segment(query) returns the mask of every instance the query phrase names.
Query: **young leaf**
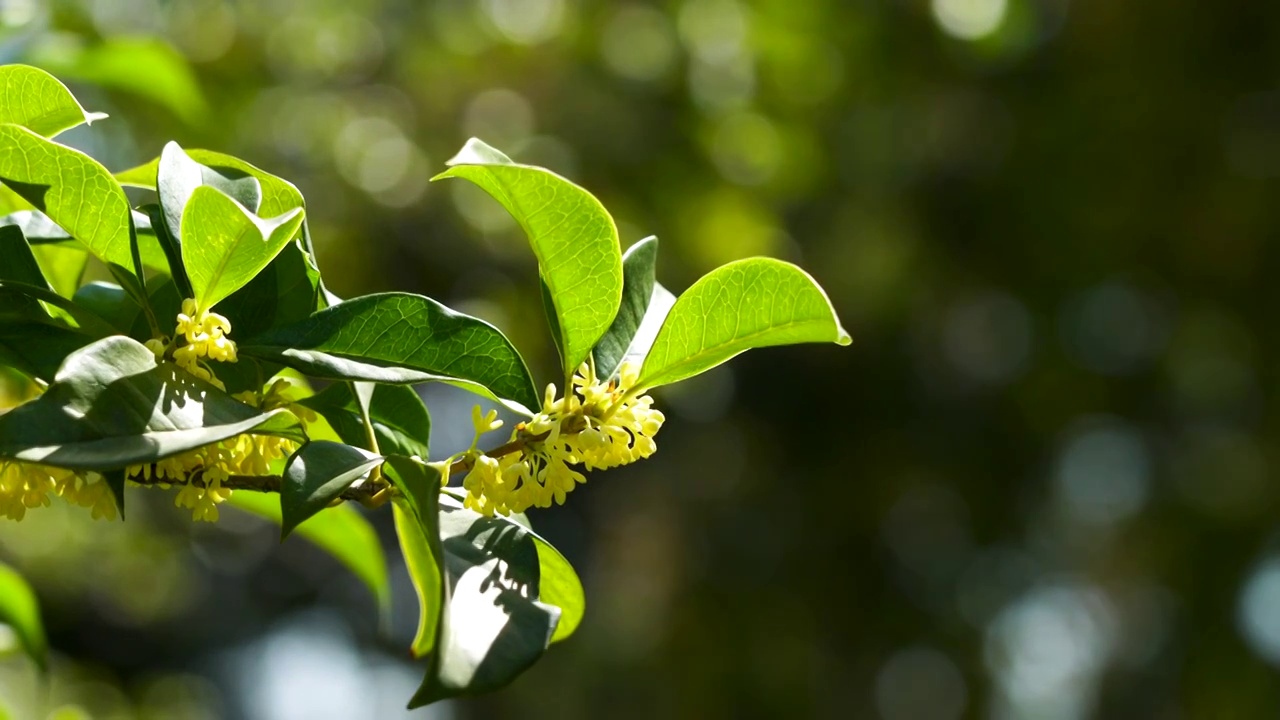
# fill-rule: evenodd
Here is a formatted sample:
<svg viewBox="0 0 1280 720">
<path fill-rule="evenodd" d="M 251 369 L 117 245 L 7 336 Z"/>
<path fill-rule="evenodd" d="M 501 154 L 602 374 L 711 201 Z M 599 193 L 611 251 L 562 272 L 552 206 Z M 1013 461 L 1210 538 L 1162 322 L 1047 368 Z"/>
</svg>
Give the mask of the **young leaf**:
<svg viewBox="0 0 1280 720">
<path fill-rule="evenodd" d="M 674 297 L 654 281 L 658 244 L 657 238 L 650 236 L 631 246 L 623 256 L 623 298 L 618 313 L 609 329 L 593 350 L 596 376 L 602 379 L 612 377 L 625 360 L 642 361 L 653 341 L 657 330 L 674 301 Z M 653 329 L 650 333 L 640 333 L 642 326 Z"/>
<path fill-rule="evenodd" d="M 99 259 L 125 267 L 132 265 L 131 242 L 129 229 L 130 205 L 122 189 L 105 168 L 81 152 L 48 140 L 18 125 L 0 123 L 0 180 L 11 188 L 82 243 Z"/>
<path fill-rule="evenodd" d="M 271 219 L 261 219 L 219 190 L 206 185 L 195 188 L 182 215 L 181 246 L 183 262 L 191 282 L 197 305 L 202 309 L 208 309 L 246 284 L 258 273 L 264 269 L 296 233 L 301 222 L 301 209 L 297 208 Z"/>
<path fill-rule="evenodd" d="M 84 110 L 64 84 L 45 71 L 28 65 L 13 64 L 0 66 L 0 123 L 11 123 L 25 127 L 37 134 L 50 138 L 70 128 L 107 117 L 104 113 L 90 113 Z"/>
<path fill-rule="evenodd" d="M 304 206 L 303 196 L 293 184 L 235 157 L 214 151 L 199 149 L 187 149 L 186 155 L 198 163 L 228 177 L 239 177 L 241 173 L 253 177 L 259 181 L 261 189 L 261 204 L 256 211 L 260 216 L 271 217 Z M 114 177 L 121 185 L 156 190 L 161 158 L 156 158 L 149 162 L 117 173 Z"/>
<path fill-rule="evenodd" d="M 281 491 L 282 539 L 301 523 L 322 510 L 358 479 L 367 476 L 372 469 L 382 463 L 382 457 L 353 446 L 333 442 L 313 441 L 301 447 L 288 461 L 284 470 Z"/>
<path fill-rule="evenodd" d="M 131 338 L 117 335 L 100 340 L 69 354 L 45 394 L 0 416 L 0 458 L 39 462 L 72 469 L 106 470 L 151 462 L 244 433 L 269 434 L 306 442 L 296 419 L 281 409 L 264 412 L 235 400 L 223 392 L 168 363 L 157 365 L 151 351 Z"/>
<path fill-rule="evenodd" d="M 304 320 L 317 310 L 319 290 L 319 273 L 298 239 L 286 245 L 264 270 L 255 275 L 249 283 L 219 303 L 218 312 L 229 319 L 238 337 L 249 338 L 279 327 Z"/>
<path fill-rule="evenodd" d="M 376 531 L 367 519 L 355 508 L 346 504 L 326 509 L 303 522 L 294 529 L 292 536 L 303 538 L 332 555 L 366 585 L 374 596 L 380 611 L 384 616 L 389 612 L 391 599 L 387 568 L 384 553 Z M 269 494 L 237 490 L 228 501 L 230 505 L 279 524 L 282 520 L 280 503 Z"/>
<path fill-rule="evenodd" d="M 622 266 L 618 234 L 613 220 L 597 199 L 582 188 L 543 168 L 514 164 L 506 156 L 473 137 L 448 164 L 452 167 L 435 178 L 462 177 L 478 185 L 502 204 L 527 233 L 556 311 L 566 373 L 571 373 L 585 359 L 613 321 L 622 296 Z"/>
<path fill-rule="evenodd" d="M 540 601 L 540 566 L 537 546 L 528 530 L 509 518 L 484 516 L 464 508 L 450 495 L 440 495 L 440 540 L 445 568 L 444 607 L 424 682 L 409 703 L 410 709 L 450 697 L 493 690 L 504 686 L 535 662 L 550 644 L 561 615 L 560 609 Z"/>
<path fill-rule="evenodd" d="M 0 563 L 0 622 L 9 626 L 26 652 L 43 672 L 47 668 L 47 645 L 38 602 L 33 590 L 17 571 L 7 565 Z"/>
<path fill-rule="evenodd" d="M 355 298 L 318 312 L 306 320 L 242 341 L 237 350 L 242 355 L 275 361 L 316 377 L 401 384 L 437 381 L 453 384 L 495 399 L 519 403 L 513 409 L 527 414 L 539 401 L 524 360 L 501 332 L 483 321 L 453 311 L 429 298 L 405 293 L 382 293 Z"/>
<path fill-rule="evenodd" d="M 261 204 L 262 194 L 261 184 L 256 178 L 241 171 L 235 171 L 235 176 L 218 172 L 193 160 L 172 140 L 163 149 L 157 171 L 157 190 L 166 226 L 172 239 L 181 246 L 181 221 L 184 210 L 196 188 L 207 185 L 221 191 L 244 207 L 251 213 L 257 213 Z"/>
<path fill-rule="evenodd" d="M 678 298 L 665 320 L 644 363 L 637 386 L 647 388 L 673 383 L 697 375 L 750 348 L 810 342 L 834 342 L 841 345 L 849 345 L 850 338 L 840 325 L 828 298 L 812 277 L 794 265 L 769 258 L 751 258 L 730 263 L 708 273 Z"/>
<path fill-rule="evenodd" d="M 429 454 L 430 416 L 421 398 L 411 386 L 377 384 L 370 403 L 369 412 L 381 453 L 427 458 Z M 300 403 L 322 415 L 344 443 L 363 447 L 366 443 L 366 432 L 361 419 L 358 405 L 348 382 L 336 382 L 310 398 L 302 399 Z"/>
</svg>

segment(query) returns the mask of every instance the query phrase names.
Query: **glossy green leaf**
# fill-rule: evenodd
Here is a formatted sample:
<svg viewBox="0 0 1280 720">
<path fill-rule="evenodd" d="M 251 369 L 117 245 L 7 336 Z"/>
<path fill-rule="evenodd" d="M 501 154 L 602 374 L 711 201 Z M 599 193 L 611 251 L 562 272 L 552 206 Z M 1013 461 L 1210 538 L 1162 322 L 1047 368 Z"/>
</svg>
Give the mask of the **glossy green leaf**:
<svg viewBox="0 0 1280 720">
<path fill-rule="evenodd" d="M 293 530 L 292 537 L 302 537 L 331 555 L 349 570 L 367 586 L 374 596 L 380 611 L 385 615 L 389 611 L 391 598 L 385 555 L 376 531 L 367 519 L 354 507 L 344 504 L 324 510 L 304 521 Z M 235 491 L 227 504 L 280 524 L 282 519 L 280 502 L 273 495 L 248 491 Z"/>
<path fill-rule="evenodd" d="M 114 328 L 122 333 L 129 334 L 138 320 L 141 309 L 137 302 L 118 285 L 100 281 L 95 281 L 80 287 L 72 298 L 75 304 L 92 312 L 106 321 Z"/>
<path fill-rule="evenodd" d="M 429 454 L 430 416 L 420 396 L 411 386 L 377 384 L 371 399 L 369 412 L 381 453 L 427 458 Z M 357 401 L 348 383 L 338 381 L 311 397 L 303 399 L 300 403 L 322 415 L 342 440 L 348 444 L 364 447 L 367 443 Z"/>
<path fill-rule="evenodd" d="M 445 603 L 425 679 L 408 706 L 414 708 L 449 697 L 490 691 L 504 686 L 534 663 L 549 646 L 562 613 L 558 608 L 541 601 L 541 572 L 537 545 L 528 529 L 505 517 L 488 518 L 464 508 L 450 495 L 440 495 L 440 538 L 446 581 L 442 594 Z"/>
<path fill-rule="evenodd" d="M 0 226 L 0 258 L 4 259 L 0 267 L 0 280 L 13 281 L 52 291 L 22 231 L 17 226 Z"/>
<path fill-rule="evenodd" d="M 217 311 L 232 321 L 234 335 L 239 338 L 250 338 L 276 328 L 304 320 L 317 309 L 319 290 L 319 273 L 298 239 L 286 245 L 264 270 L 255 275 L 246 285 L 219 303 Z"/>
<path fill-rule="evenodd" d="M 165 222 L 171 238 L 181 246 L 181 221 L 184 210 L 196 188 L 207 185 L 221 191 L 244 207 L 251 213 L 258 213 L 262 198 L 262 187 L 258 179 L 242 171 L 234 171 L 234 176 L 205 166 L 189 157 L 176 142 L 168 142 L 163 149 L 157 169 L 157 191 Z"/>
<path fill-rule="evenodd" d="M 825 293 L 807 273 L 792 264 L 768 258 L 752 258 L 727 264 L 704 276 L 679 297 L 667 316 L 644 363 L 638 386 L 648 388 L 672 383 L 697 375 L 749 349 L 760 347 L 810 342 L 833 342 L 846 346 L 851 340 L 842 327 Z"/>
<path fill-rule="evenodd" d="M 246 432 L 275 435 L 301 442 L 306 441 L 296 420 L 282 409 L 264 412 L 235 400 L 223 392 L 168 363 L 158 365 L 150 350 L 131 338 L 117 335 L 100 340 L 69 354 L 45 394 L 0 416 L 0 458 L 20 459 L 74 469 L 106 470 L 151 462 Z"/>
<path fill-rule="evenodd" d="M 36 663 L 41 670 L 47 669 L 47 645 L 39 605 L 34 592 L 22 576 L 16 570 L 0 562 L 0 622 L 10 627 L 25 651 Z"/>
<path fill-rule="evenodd" d="M 305 205 L 302 195 L 293 184 L 231 155 L 203 149 L 185 149 L 186 155 L 196 162 L 228 177 L 238 177 L 237 173 L 243 173 L 258 179 L 261 189 L 261 204 L 257 211 L 262 217 L 272 217 Z M 161 159 L 158 157 L 147 163 L 115 174 L 118 182 L 123 185 L 153 190 L 157 190 L 158 171 Z"/>
<path fill-rule="evenodd" d="M 25 315 L 27 319 L 36 319 L 57 326 L 77 331 L 95 338 L 105 337 L 115 332 L 114 328 L 102 318 L 71 301 L 58 295 L 49 289 L 18 282 L 0 279 L 0 317 L 8 317 L 8 309 L 14 307 L 13 298 L 23 298 L 43 303 L 45 310 L 38 316 Z"/>
<path fill-rule="evenodd" d="M 372 469 L 382 463 L 382 457 L 359 448 L 341 443 L 314 441 L 303 446 L 289 458 L 284 471 L 281 489 L 282 539 L 301 523 L 323 509 L 356 481 L 367 476 Z"/>
<path fill-rule="evenodd" d="M 125 267 L 131 266 L 130 207 L 124 192 L 108 171 L 94 160 L 81 152 L 46 139 L 20 126 L 0 123 L 0 180 L 7 185 L 82 243 L 99 259 Z"/>
<path fill-rule="evenodd" d="M 91 44 L 59 42 L 38 43 L 27 52 L 32 62 L 65 79 L 83 81 L 110 88 L 119 89 L 150 100 L 168 109 L 189 124 L 197 124 L 207 115 L 208 107 L 195 75 L 183 55 L 162 40 L 146 36 L 108 38 Z"/>
<path fill-rule="evenodd" d="M 612 325 L 593 350 L 597 378 L 608 378 L 614 376 L 624 361 L 641 363 L 648 352 L 664 319 L 675 301 L 674 296 L 654 280 L 658 245 L 657 238 L 650 236 L 631 246 L 623 256 L 624 278 L 622 303 Z"/>
<path fill-rule="evenodd" d="M 384 474 L 401 493 L 395 500 L 393 512 L 397 535 L 410 577 L 419 601 L 420 613 L 418 627 L 410 649 L 414 656 L 420 657 L 434 650 L 444 606 L 444 563 L 439 526 L 440 476 L 435 469 L 421 462 L 401 456 L 391 455 L 383 467 Z"/>
<path fill-rule="evenodd" d="M 64 84 L 44 70 L 22 64 L 0 65 L 0 123 L 11 123 L 25 127 L 42 136 L 51 138 L 66 130 L 84 123 L 89 123 L 107 117 L 102 113 L 90 113 L 84 110 Z"/>
<path fill-rule="evenodd" d="M 181 247 L 183 263 L 189 277 L 197 304 L 201 309 L 208 309 L 245 285 L 269 264 L 295 234 L 302 220 L 301 209 L 297 208 L 270 219 L 259 218 L 234 200 L 215 188 L 205 185 L 194 189 L 182 216 Z"/>
<path fill-rule="evenodd" d="M 551 638 L 552 643 L 567 639 L 578 628 L 585 613 L 586 600 L 584 588 L 575 570 L 566 558 L 553 546 L 538 534 L 530 530 L 530 534 L 535 542 L 540 568 L 540 585 L 541 601 L 560 609 L 560 619 Z"/>
<path fill-rule="evenodd" d="M 13 368 L 29 376 L 47 382 L 51 382 L 67 356 L 88 344 L 92 339 L 78 332 L 40 322 L 7 322 L 0 325 L 0 365 Z"/>
<path fill-rule="evenodd" d="M 405 293 L 383 293 L 356 298 L 319 311 L 306 320 L 243 341 L 237 349 L 241 355 L 272 360 L 317 377 L 401 384 L 437 381 L 453 384 L 496 399 L 518 402 L 513 409 L 525 413 L 539 401 L 524 361 L 503 334 L 492 326 L 476 318 L 457 313 L 428 298 Z"/>
<path fill-rule="evenodd" d="M 543 168 L 515 164 L 496 150 L 473 138 L 447 164 L 452 167 L 435 178 L 463 177 L 485 190 L 505 207 L 527 233 L 556 311 L 566 373 L 570 373 L 583 361 L 610 326 L 619 307 L 622 293 L 622 266 L 618 234 L 613 220 L 598 200 L 582 188 Z"/>
</svg>

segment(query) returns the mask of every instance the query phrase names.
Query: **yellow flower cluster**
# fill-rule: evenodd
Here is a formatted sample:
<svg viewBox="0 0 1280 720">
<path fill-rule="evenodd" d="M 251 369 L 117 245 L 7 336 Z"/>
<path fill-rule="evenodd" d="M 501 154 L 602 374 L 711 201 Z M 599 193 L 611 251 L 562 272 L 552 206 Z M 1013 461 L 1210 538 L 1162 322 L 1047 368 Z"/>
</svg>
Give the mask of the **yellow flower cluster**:
<svg viewBox="0 0 1280 720">
<path fill-rule="evenodd" d="M 656 450 L 655 437 L 665 419 L 662 413 L 652 408 L 652 397 L 632 394 L 639 371 L 633 364 L 624 364 L 617 382 L 596 380 L 593 370 L 585 363 L 572 379 L 572 391 L 558 400 L 554 384 L 547 387 L 542 411 L 517 427 L 510 438 L 521 443 L 519 451 L 495 457 L 472 451 L 473 466 L 464 481 L 466 507 L 486 515 L 522 512 L 530 507 L 550 507 L 552 503 L 563 504 L 567 493 L 587 478 L 572 466 L 581 465 L 587 470 L 611 468 L 651 456 Z M 494 419 L 497 413 L 481 416 L 478 408 L 472 414 L 478 436 L 502 425 Z"/>
<path fill-rule="evenodd" d="M 233 492 L 222 485 L 231 475 L 264 476 L 272 474 L 271 464 L 275 461 L 285 459 L 298 448 L 295 442 L 278 437 L 243 434 L 150 464 L 127 468 L 127 478 L 158 481 L 162 488 L 174 483 L 184 485 L 175 498 L 175 505 L 192 510 L 194 520 L 214 522 L 219 518 L 217 505 L 227 500 Z M 290 383 L 283 379 L 278 379 L 262 394 L 250 391 L 235 395 L 238 400 L 268 410 L 287 406 L 296 416 L 313 415 L 310 410 L 293 403 L 289 393 Z"/>
<path fill-rule="evenodd" d="M 182 312 L 177 315 L 176 334 L 184 336 L 186 344 L 174 350 L 174 361 L 188 372 L 221 388 L 222 384 L 207 367 L 202 366 L 200 358 L 221 362 L 237 362 L 236 344 L 225 336 L 231 331 L 230 321 L 222 315 L 198 308 L 194 299 L 183 300 Z"/>
<path fill-rule="evenodd" d="M 90 472 L 85 473 L 33 463 L 13 461 L 0 463 L 0 516 L 15 520 L 22 520 L 28 508 L 45 507 L 51 505 L 50 496 L 55 495 L 74 505 L 91 509 L 91 516 L 95 519 L 115 519 L 117 510 L 115 502 L 110 489 L 100 474 Z"/>
</svg>

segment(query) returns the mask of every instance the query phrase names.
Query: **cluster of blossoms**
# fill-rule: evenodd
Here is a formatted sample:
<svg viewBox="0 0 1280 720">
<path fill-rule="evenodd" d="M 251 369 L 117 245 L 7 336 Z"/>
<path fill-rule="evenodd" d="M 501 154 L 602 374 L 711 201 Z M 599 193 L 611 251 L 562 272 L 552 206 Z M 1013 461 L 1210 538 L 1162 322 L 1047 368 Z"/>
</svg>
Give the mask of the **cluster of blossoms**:
<svg viewBox="0 0 1280 720">
<path fill-rule="evenodd" d="M 226 336 L 231 330 L 231 324 L 227 318 L 211 311 L 199 309 L 194 299 L 188 298 L 183 301 L 182 310 L 177 316 L 176 334 L 184 337 L 186 344 L 173 351 L 174 362 L 192 375 L 223 389 L 223 385 L 210 370 L 201 363 L 201 358 L 221 362 L 238 362 L 236 344 Z M 158 340 L 152 340 L 147 344 L 158 356 L 163 353 L 164 343 Z"/>
<path fill-rule="evenodd" d="M 109 487 L 100 474 L 91 472 L 81 473 L 71 470 L 33 463 L 13 461 L 0 463 L 0 516 L 15 520 L 22 520 L 28 508 L 46 507 L 51 504 L 50 495 L 57 496 L 74 505 L 90 508 L 93 519 L 114 519 L 117 513 L 115 502 Z"/>
<path fill-rule="evenodd" d="M 162 488 L 175 484 L 184 485 L 175 498 L 175 505 L 192 510 L 194 520 L 214 522 L 219 516 L 217 505 L 231 497 L 232 490 L 222 485 L 233 475 L 256 476 L 272 475 L 272 462 L 285 460 L 298 448 L 297 443 L 286 439 L 269 436 L 243 434 L 149 464 L 129 467 L 125 476 L 130 479 L 142 480 Z M 233 396 L 243 402 L 267 410 L 286 407 L 302 420 L 314 419 L 314 412 L 295 403 L 289 392 L 290 382 L 278 378 L 264 393 L 249 391 Z"/>
<path fill-rule="evenodd" d="M 522 512 L 530 507 L 550 507 L 553 502 L 561 504 L 576 484 L 586 482 L 586 477 L 572 466 L 581 465 L 585 470 L 607 469 L 648 457 L 656 451 L 655 437 L 665 419 L 661 412 L 652 408 L 652 397 L 633 393 L 639 369 L 629 362 L 620 369 L 618 381 L 598 381 L 591 366 L 583 364 L 573 378 L 571 391 L 557 400 L 555 384 L 547 386 L 542 411 L 515 428 L 510 439 L 517 447 L 513 452 L 492 456 L 473 449 L 468 454 L 473 466 L 464 480 L 465 506 L 486 515 Z M 472 415 L 478 437 L 502 426 L 494 411 L 482 416 L 477 406 Z"/>
</svg>

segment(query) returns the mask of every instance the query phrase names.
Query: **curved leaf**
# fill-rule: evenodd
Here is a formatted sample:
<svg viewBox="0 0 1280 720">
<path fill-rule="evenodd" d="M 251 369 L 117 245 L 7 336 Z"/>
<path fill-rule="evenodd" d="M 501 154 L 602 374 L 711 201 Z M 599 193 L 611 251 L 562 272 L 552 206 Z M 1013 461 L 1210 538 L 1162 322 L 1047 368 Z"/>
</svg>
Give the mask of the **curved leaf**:
<svg viewBox="0 0 1280 720">
<path fill-rule="evenodd" d="M 44 632 L 38 601 L 32 589 L 17 571 L 7 565 L 0 563 L 0 622 L 9 626 L 17 637 L 24 650 L 36 663 L 42 671 L 47 669 L 47 643 Z"/>
<path fill-rule="evenodd" d="M 302 220 L 301 209 L 297 208 L 270 219 L 261 219 L 230 197 L 213 187 L 202 185 L 193 191 L 182 215 L 181 246 L 183 264 L 189 277 L 197 304 L 201 309 L 208 309 L 245 285 L 268 265 L 296 233 Z"/>
<path fill-rule="evenodd" d="M 642 362 L 656 337 L 657 332 L 675 300 L 674 296 L 655 281 L 655 274 L 658 242 L 656 237 L 650 236 L 631 246 L 623 256 L 624 279 L 622 304 L 609 330 L 593 350 L 597 378 L 608 378 L 614 376 L 624 361 Z"/>
<path fill-rule="evenodd" d="M 319 311 L 306 320 L 242 341 L 238 347 L 239 354 L 278 362 L 317 377 L 401 384 L 437 381 L 453 384 L 497 399 L 520 404 L 512 409 L 528 414 L 527 408 L 537 406 L 538 398 L 523 359 L 502 333 L 488 323 L 453 311 L 430 298 L 404 293 L 383 293 L 356 298 Z"/>
<path fill-rule="evenodd" d="M 231 155 L 203 149 L 185 149 L 186 155 L 196 162 L 225 176 L 236 177 L 238 173 L 244 173 L 258 180 L 261 187 L 261 204 L 257 211 L 260 215 L 268 217 L 275 216 L 304 205 L 303 196 L 293 184 Z M 115 177 L 121 185 L 157 190 L 158 169 L 162 158 L 157 157 L 149 162 L 117 173 Z"/>
<path fill-rule="evenodd" d="M 393 515 L 398 539 L 410 578 L 418 597 L 420 612 L 418 626 L 410 651 L 416 657 L 424 656 L 434 650 L 444 606 L 445 590 L 443 575 L 444 561 L 440 541 L 439 519 L 440 475 L 435 469 L 421 462 L 403 456 L 391 455 L 383 467 L 385 475 L 402 494 L 394 500 Z"/>
<path fill-rule="evenodd" d="M 435 178 L 462 177 L 478 185 L 502 204 L 527 233 L 556 312 L 566 373 L 573 372 L 610 327 L 622 297 L 622 263 L 617 230 L 612 218 L 597 199 L 581 187 L 545 169 L 512 163 L 506 156 L 473 137 L 447 165 L 452 167 Z"/>
<path fill-rule="evenodd" d="M 340 443 L 313 441 L 303 446 L 289 458 L 283 473 L 281 491 L 282 539 L 301 523 L 322 510 L 357 480 L 368 475 L 371 470 L 382 463 L 382 457 L 356 447 Z"/>
<path fill-rule="evenodd" d="M 20 228 L 12 226 L 0 226 L 0 257 L 4 258 L 4 263 L 0 267 L 0 280 L 14 281 L 53 292 Z"/>
<path fill-rule="evenodd" d="M 385 616 L 389 611 L 391 599 L 387 568 L 382 545 L 372 524 L 355 508 L 345 504 L 323 510 L 300 524 L 293 531 L 292 536 L 303 538 L 330 554 L 360 579 L 373 594 L 381 613 Z M 277 523 L 282 521 L 281 505 L 273 495 L 248 491 L 235 491 L 227 502 L 231 505 Z"/>
<path fill-rule="evenodd" d="M 373 392 L 369 412 L 380 451 L 386 454 L 397 454 L 407 456 L 429 457 L 430 416 L 421 398 L 411 386 L 377 384 Z M 350 445 L 364 446 L 367 441 L 359 406 L 349 383 L 341 382 L 332 384 L 319 393 L 299 402 L 323 416 L 342 441 Z"/>
<path fill-rule="evenodd" d="M 846 346 L 851 340 L 841 326 L 825 293 L 809 275 L 795 265 L 768 258 L 752 258 L 729 263 L 705 275 L 678 298 L 664 322 L 644 363 L 637 386 L 647 388 L 668 384 L 697 375 L 751 348 L 809 342 L 833 342 Z"/>
<path fill-rule="evenodd" d="M 0 123 L 0 181 L 7 185 L 82 243 L 97 257 L 107 263 L 129 268 L 132 264 L 129 203 L 122 189 L 107 170 L 93 159 L 78 151 L 46 139 L 18 125 Z"/>
<path fill-rule="evenodd" d="M 84 123 L 89 123 L 107 117 L 102 113 L 90 113 L 84 110 L 65 85 L 56 78 L 43 70 L 26 65 L 12 64 L 0 66 L 0 123 L 11 123 L 25 127 L 42 136 L 51 138 L 66 130 Z"/>
<path fill-rule="evenodd" d="M 446 582 L 442 593 L 445 603 L 425 679 L 409 705 L 410 709 L 449 697 L 493 690 L 504 686 L 535 662 L 550 644 L 561 615 L 560 609 L 541 601 L 541 575 L 538 548 L 530 531 L 510 519 L 498 517 L 489 518 L 464 508 L 450 495 L 440 494 L 440 539 Z"/>
<path fill-rule="evenodd" d="M 306 441 L 296 420 L 282 409 L 262 413 L 168 363 L 157 365 L 152 352 L 132 338 L 114 335 L 70 353 L 45 394 L 0 416 L 0 458 L 18 459 L 74 469 L 108 470 L 151 462 L 244 433 L 272 434 L 302 442 Z"/>
<path fill-rule="evenodd" d="M 188 156 L 177 143 L 171 141 L 163 148 L 157 171 L 157 190 L 166 225 L 171 237 L 181 244 L 181 221 L 184 210 L 196 188 L 207 185 L 221 191 L 252 213 L 256 213 L 261 205 L 262 193 L 261 183 L 256 178 L 241 171 L 236 171 L 236 177 L 221 173 L 199 163 Z"/>
</svg>

